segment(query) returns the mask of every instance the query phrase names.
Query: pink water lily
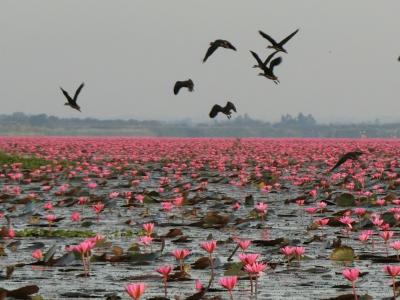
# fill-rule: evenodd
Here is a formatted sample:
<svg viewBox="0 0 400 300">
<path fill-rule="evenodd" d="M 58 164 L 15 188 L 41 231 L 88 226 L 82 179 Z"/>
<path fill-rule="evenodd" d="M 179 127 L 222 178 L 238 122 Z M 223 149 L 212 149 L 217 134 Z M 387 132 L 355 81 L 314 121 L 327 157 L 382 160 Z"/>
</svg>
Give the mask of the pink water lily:
<svg viewBox="0 0 400 300">
<path fill-rule="evenodd" d="M 251 253 L 247 254 L 241 254 L 243 253 L 239 254 L 239 258 L 243 263 L 243 264 L 247 265 L 251 265 L 255 263 L 259 257 L 259 254 L 253 254 Z"/>
<path fill-rule="evenodd" d="M 38 249 L 34 251 L 33 250 L 32 257 L 35 259 L 39 261 L 42 260 L 43 256 L 43 254 L 41 250 L 42 249 Z"/>
<path fill-rule="evenodd" d="M 111 138 L 77 137 L 2 137 L 0 139 L 0 150 L 9 153 L 19 153 L 24 157 L 36 156 L 48 163 L 30 170 L 20 163 L 5 163 L 0 170 L 0 199 L 4 207 L 0 213 L 2 247 L 8 258 L 21 264 L 42 265 L 43 253 L 33 254 L 31 244 L 36 238 L 25 235 L 48 233 L 48 229 L 34 228 L 49 220 L 61 231 L 52 229 L 49 239 L 57 239 L 58 250 L 50 263 L 55 271 L 59 269 L 58 264 L 81 256 L 85 276 L 93 275 L 92 279 L 81 279 L 70 273 L 72 282 L 86 280 L 88 285 L 95 284 L 99 270 L 127 273 L 129 260 L 143 259 L 147 265 L 142 267 L 143 272 L 150 268 L 155 276 L 137 273 L 139 269 L 133 265 L 131 277 L 142 276 L 150 290 L 149 297 L 159 297 L 170 283 L 178 290 L 181 297 L 189 297 L 184 280 L 203 278 L 209 270 L 198 270 L 198 261 L 203 264 L 205 255 L 212 263 L 199 266 L 211 269 L 212 276 L 220 276 L 227 270 L 239 272 L 243 281 L 236 297 L 241 299 L 248 296 L 245 286 L 246 278 L 256 282 L 264 272 L 271 272 L 265 279 L 259 298 L 265 297 L 266 286 L 277 291 L 280 283 L 275 274 L 284 274 L 290 279 L 305 270 L 292 260 L 302 262 L 306 255 L 319 260 L 328 259 L 337 243 L 338 224 L 354 235 L 341 238 L 342 246 L 351 246 L 357 255 L 382 253 L 384 242 L 390 251 L 399 253 L 396 229 L 400 223 L 400 200 L 393 197 L 400 186 L 399 168 L 400 142 L 396 140 L 375 139 L 367 140 L 275 139 L 245 138 L 239 140 L 228 138 L 139 138 L 115 137 Z M 333 172 L 327 172 L 327 167 L 335 165 L 341 155 L 357 148 L 366 153 L 356 161 L 349 161 Z M 378 282 L 385 282 L 384 276 L 398 278 L 397 270 L 390 268 L 383 272 L 376 272 L 377 264 L 371 263 L 365 281 L 370 283 L 372 272 Z M 205 286 L 197 281 L 198 296 L 213 297 L 217 296 L 207 279 Z M 320 286 L 334 286 L 334 280 L 310 273 L 310 279 Z M 144 299 L 144 290 L 136 282 L 136 289 L 130 288 L 125 297 Z M 355 204 L 345 210 L 339 207 L 338 199 L 344 192 Z M 238 281 L 234 284 L 225 278 L 219 286 L 230 291 L 238 289 Z M 93 231 L 102 233 L 111 238 L 106 241 L 99 235 L 80 240 L 79 236 L 86 236 Z M 76 246 L 68 246 L 76 253 L 60 253 L 61 247 L 77 242 Z M 70 238 L 50 237 L 66 230 L 74 236 Z M 288 296 L 296 292 L 296 287 L 290 283 L 285 287 Z M 175 250 L 173 255 L 165 255 L 165 251 L 173 251 L 176 244 L 188 248 Z M 93 216 L 105 218 L 101 224 L 92 224 Z M 151 246 L 160 245 L 163 250 L 147 251 Z M 356 284 L 358 279 L 347 273 L 347 279 Z M 256 204 L 243 199 L 251 193 Z M 371 232 L 362 230 L 370 225 L 369 219 L 374 226 Z M 254 216 L 264 219 L 262 225 L 254 221 Z M 317 291 L 310 289 L 309 297 L 317 297 Z M 281 261 L 293 263 L 293 267 L 282 266 Z M 317 251 L 320 247 L 328 247 L 323 255 Z M 267 259 L 271 261 L 271 270 L 266 266 Z M 20 217 L 26 212 L 33 218 Z M 308 221 L 304 220 L 304 214 L 309 212 Z M 280 252 L 276 248 L 287 244 Z M 184 222 L 177 225 L 179 216 Z M 9 284 L 16 284 L 11 277 Z M 249 253 L 253 250 L 263 254 Z M 49 214 L 57 217 L 48 219 Z M 169 265 L 176 260 L 176 266 Z M 17 243 L 10 241 L 13 236 Z M 193 253 L 193 261 L 188 257 Z M 212 238 L 205 240 L 210 233 Z"/>
<path fill-rule="evenodd" d="M 71 217 L 70 217 L 73 222 L 79 222 L 80 220 L 80 216 L 79 212 L 72 212 L 71 215 Z"/>
<path fill-rule="evenodd" d="M 251 243 L 251 241 L 249 240 L 239 240 L 237 243 L 240 248 L 243 252 L 247 250 L 249 247 Z"/>
<path fill-rule="evenodd" d="M 342 271 L 343 276 L 352 283 L 353 293 L 355 300 L 357 300 L 357 296 L 355 288 L 355 282 L 359 277 L 360 273 L 359 269 L 355 268 L 347 268 Z"/>
<path fill-rule="evenodd" d="M 156 269 L 157 272 L 162 275 L 163 279 L 164 287 L 164 292 L 166 298 L 167 296 L 167 283 L 169 275 L 170 274 L 172 270 L 172 266 L 168 265 L 167 265 L 160 267 Z"/>
<path fill-rule="evenodd" d="M 133 300 L 139 300 L 142 295 L 144 294 L 146 287 L 147 286 L 143 283 L 140 283 L 136 284 L 132 283 L 125 286 L 125 290 L 128 294 Z"/>
<path fill-rule="evenodd" d="M 392 280 L 393 296 L 395 300 L 396 298 L 396 282 L 395 278 L 399 275 L 400 275 L 400 266 L 398 265 L 386 265 L 384 268 L 384 272 L 385 272 L 390 276 L 391 276 Z"/>
<path fill-rule="evenodd" d="M 175 249 L 172 253 L 173 257 L 174 255 L 177 261 L 178 260 L 180 264 L 180 268 L 182 272 L 183 270 L 183 261 L 190 253 L 191 252 L 187 249 Z"/>
<path fill-rule="evenodd" d="M 230 276 L 228 277 L 224 277 L 219 279 L 219 281 L 220 285 L 227 289 L 231 300 L 233 300 L 233 298 L 232 291 L 236 285 L 237 281 L 237 276 Z"/>
<path fill-rule="evenodd" d="M 143 224 L 143 230 L 145 231 L 146 235 L 151 236 L 154 230 L 154 223 L 147 223 Z"/>
</svg>

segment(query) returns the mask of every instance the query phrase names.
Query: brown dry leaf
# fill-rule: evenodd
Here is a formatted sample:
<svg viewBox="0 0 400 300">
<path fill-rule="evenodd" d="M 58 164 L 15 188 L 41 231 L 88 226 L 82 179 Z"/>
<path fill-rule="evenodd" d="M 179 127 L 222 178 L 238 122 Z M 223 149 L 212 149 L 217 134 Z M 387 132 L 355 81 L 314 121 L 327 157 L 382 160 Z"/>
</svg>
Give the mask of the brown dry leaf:
<svg viewBox="0 0 400 300">
<path fill-rule="evenodd" d="M 252 242 L 256 245 L 261 246 L 274 246 L 279 245 L 283 246 L 288 244 L 289 242 L 289 240 L 285 238 L 276 238 L 278 239 L 270 240 L 255 240 Z"/>
<path fill-rule="evenodd" d="M 173 228 L 175 229 L 170 229 L 168 233 L 164 236 L 168 238 L 173 238 L 183 234 L 182 230 L 177 228 Z"/>
<path fill-rule="evenodd" d="M 229 221 L 229 216 L 220 215 L 218 212 L 207 212 L 202 221 L 203 221 L 203 227 L 213 227 L 220 228 L 226 225 Z"/>
<path fill-rule="evenodd" d="M 209 257 L 202 257 L 198 259 L 192 264 L 192 268 L 195 269 L 205 269 L 209 267 L 210 266 L 210 262 Z"/>
<path fill-rule="evenodd" d="M 112 253 L 117 256 L 119 256 L 123 255 L 124 251 L 122 247 L 117 246 L 113 246 L 112 249 Z"/>
<path fill-rule="evenodd" d="M 3 244 L 0 244 L 0 256 L 7 256 L 6 251 L 5 253 L 5 248 Z"/>
<path fill-rule="evenodd" d="M 187 272 L 183 271 L 178 271 L 172 274 L 171 274 L 168 280 L 168 281 L 172 282 L 177 281 L 186 281 L 191 280 L 190 277 L 190 276 Z"/>
<path fill-rule="evenodd" d="M 40 217 L 38 216 L 31 216 L 28 221 L 28 223 L 32 225 L 36 225 L 40 223 Z"/>
<path fill-rule="evenodd" d="M 191 241 L 188 239 L 188 236 L 182 236 L 174 240 L 171 241 L 174 243 L 186 243 Z"/>
<path fill-rule="evenodd" d="M 10 279 L 15 269 L 15 268 L 12 264 L 11 266 L 7 266 L 6 269 L 6 278 L 9 279 Z"/>
<path fill-rule="evenodd" d="M 27 285 L 29 286 L 22 287 L 11 291 L 7 291 L 7 297 L 12 297 L 18 299 L 26 299 L 30 297 L 27 297 L 38 292 L 39 291 L 39 287 L 36 285 Z"/>
</svg>

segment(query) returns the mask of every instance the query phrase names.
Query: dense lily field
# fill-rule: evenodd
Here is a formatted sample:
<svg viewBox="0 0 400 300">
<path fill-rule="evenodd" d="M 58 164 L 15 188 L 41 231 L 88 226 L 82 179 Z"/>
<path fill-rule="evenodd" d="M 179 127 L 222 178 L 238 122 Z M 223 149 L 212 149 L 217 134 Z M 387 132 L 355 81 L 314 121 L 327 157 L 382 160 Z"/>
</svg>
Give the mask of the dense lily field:
<svg viewBox="0 0 400 300">
<path fill-rule="evenodd" d="M 398 293 L 400 234 L 399 163 L 400 141 L 394 140 L 248 139 L 67 138 L 42 138 L 0 137 L 0 267 L 0 300 L 10 296 L 19 299 L 356 299 L 389 299 Z M 334 172 L 329 171 L 343 153 L 359 149 L 365 153 L 358 161 L 348 161 Z"/>
</svg>

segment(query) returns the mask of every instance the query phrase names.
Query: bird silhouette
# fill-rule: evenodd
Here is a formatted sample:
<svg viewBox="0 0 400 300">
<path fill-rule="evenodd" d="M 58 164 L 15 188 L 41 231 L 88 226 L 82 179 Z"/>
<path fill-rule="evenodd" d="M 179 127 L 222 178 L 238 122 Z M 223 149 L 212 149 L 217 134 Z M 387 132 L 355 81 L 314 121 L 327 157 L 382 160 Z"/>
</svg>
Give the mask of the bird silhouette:
<svg viewBox="0 0 400 300">
<path fill-rule="evenodd" d="M 218 39 L 213 42 L 211 42 L 209 47 L 203 60 L 203 64 L 219 47 L 221 47 L 234 50 L 235 52 L 236 50 L 236 49 L 229 41 L 220 39 Z"/>
<path fill-rule="evenodd" d="M 214 105 L 211 110 L 209 114 L 209 117 L 212 118 L 216 117 L 220 112 L 226 115 L 229 120 L 231 117 L 231 110 L 232 110 L 237 113 L 235 105 L 232 102 L 228 101 L 224 107 L 221 106 L 217 104 Z"/>
<path fill-rule="evenodd" d="M 259 34 L 270 42 L 273 45 L 269 45 L 268 48 L 272 48 L 278 51 L 279 51 L 287 53 L 286 49 L 283 48 L 283 46 L 300 30 L 298 29 L 296 30 L 288 36 L 278 43 L 270 36 L 262 31 L 260 30 L 259 29 Z"/>
<path fill-rule="evenodd" d="M 262 76 L 263 76 L 273 81 L 277 84 L 279 83 L 279 80 L 277 76 L 273 73 L 274 67 L 278 65 L 282 62 L 282 58 L 280 57 L 276 58 L 271 61 L 271 60 L 275 54 L 280 51 L 276 51 L 269 55 L 266 60 L 263 63 L 255 51 L 250 51 L 253 56 L 256 60 L 257 61 L 257 65 L 252 66 L 256 68 L 258 67 L 264 72 L 257 75 Z M 269 62 L 269 67 L 268 65 Z"/>
<path fill-rule="evenodd" d="M 194 84 L 192 80 L 190 79 L 189 79 L 185 81 L 177 81 L 174 86 L 174 88 L 173 90 L 175 95 L 177 95 L 179 93 L 180 89 L 184 87 L 188 89 L 191 93 L 192 92 L 194 88 Z"/>
<path fill-rule="evenodd" d="M 77 103 L 77 100 L 78 96 L 82 89 L 84 85 L 84 83 L 82 83 L 78 88 L 75 93 L 74 97 L 72 99 L 69 95 L 68 92 L 66 92 L 61 86 L 60 88 L 62 92 L 67 99 L 68 102 L 65 103 L 65 105 L 69 106 L 74 109 L 79 110 L 77 111 L 81 112 L 80 107 Z"/>
<path fill-rule="evenodd" d="M 354 152 L 349 152 L 340 157 L 340 158 L 333 168 L 330 170 L 331 172 L 338 168 L 338 167 L 344 163 L 348 160 L 356 160 L 363 154 L 365 154 L 361 151 L 352 151 Z"/>
</svg>

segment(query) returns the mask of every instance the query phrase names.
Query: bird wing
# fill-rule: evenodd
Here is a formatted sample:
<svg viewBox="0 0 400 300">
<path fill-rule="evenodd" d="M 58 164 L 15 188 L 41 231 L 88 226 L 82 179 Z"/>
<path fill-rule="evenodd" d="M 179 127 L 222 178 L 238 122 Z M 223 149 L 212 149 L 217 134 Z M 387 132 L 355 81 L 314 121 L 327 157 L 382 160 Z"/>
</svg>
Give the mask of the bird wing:
<svg viewBox="0 0 400 300">
<path fill-rule="evenodd" d="M 188 88 L 190 92 L 192 92 L 194 88 L 194 84 L 192 80 L 190 79 L 186 82 L 188 82 Z"/>
<path fill-rule="evenodd" d="M 231 49 L 235 51 L 237 51 L 237 49 L 228 41 L 226 41 L 227 44 L 229 49 Z"/>
<path fill-rule="evenodd" d="M 236 109 L 235 105 L 231 102 L 229 100 L 226 105 L 226 108 L 228 108 L 228 110 L 234 110 L 232 111 L 237 112 Z"/>
<path fill-rule="evenodd" d="M 212 118 L 216 117 L 218 113 L 222 111 L 222 107 L 220 105 L 216 104 L 212 107 L 212 108 L 209 114 L 209 117 Z"/>
<path fill-rule="evenodd" d="M 208 49 L 205 56 L 203 60 L 203 63 L 206 62 L 206 61 L 210 55 L 211 56 L 214 53 L 219 46 L 219 43 L 215 42 L 213 42 Z"/>
<path fill-rule="evenodd" d="M 275 54 L 279 52 L 278 50 L 276 51 L 275 51 L 269 55 L 266 59 L 263 64 L 264 65 L 266 66 Z"/>
<path fill-rule="evenodd" d="M 344 156 L 342 156 L 336 164 L 331 170 L 331 172 L 333 171 L 341 165 L 346 162 L 348 158 L 347 157 L 345 154 Z"/>
<path fill-rule="evenodd" d="M 73 103 L 74 102 L 72 98 L 69 96 L 68 92 L 66 92 L 61 86 L 60 88 L 61 90 L 64 95 L 67 99 L 69 103 Z"/>
<path fill-rule="evenodd" d="M 251 53 L 256 60 L 259 66 L 265 65 L 263 63 L 257 54 L 257 53 L 254 52 L 250 50 Z"/>
<path fill-rule="evenodd" d="M 77 99 L 77 98 L 79 94 L 84 86 L 84 85 L 83 81 L 76 91 L 74 96 L 74 100 L 76 103 Z"/>
<path fill-rule="evenodd" d="M 296 30 L 288 36 L 282 40 L 282 41 L 278 44 L 282 46 L 290 40 L 299 30 L 298 28 L 297 30 Z"/>
<path fill-rule="evenodd" d="M 271 37 L 265 33 L 263 31 L 259 30 L 259 34 L 266 39 L 273 45 L 277 45 L 276 41 Z"/>
<path fill-rule="evenodd" d="M 174 86 L 174 87 L 173 91 L 176 96 L 179 92 L 179 91 L 183 85 L 182 86 L 182 81 L 177 81 Z"/>
<path fill-rule="evenodd" d="M 270 65 L 269 69 L 270 67 L 271 72 L 273 72 L 274 67 L 278 65 L 282 62 L 282 58 L 280 57 L 278 57 L 271 61 Z"/>
</svg>

